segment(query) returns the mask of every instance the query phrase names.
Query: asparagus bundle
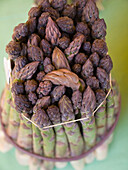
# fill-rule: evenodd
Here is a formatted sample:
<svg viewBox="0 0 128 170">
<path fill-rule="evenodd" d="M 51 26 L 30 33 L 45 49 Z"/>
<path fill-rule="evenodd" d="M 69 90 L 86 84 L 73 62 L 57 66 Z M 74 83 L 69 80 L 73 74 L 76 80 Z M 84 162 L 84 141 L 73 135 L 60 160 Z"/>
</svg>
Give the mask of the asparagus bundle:
<svg viewBox="0 0 128 170">
<path fill-rule="evenodd" d="M 85 120 L 81 121 L 83 129 L 83 134 L 86 146 L 86 148 L 87 150 L 94 146 L 96 141 L 96 132 L 95 117 L 93 115 L 94 110 L 96 107 L 96 100 L 94 92 L 93 92 L 89 86 L 88 86 L 83 95 L 83 98 L 81 110 L 81 116 L 85 118 L 86 116 L 87 118 L 87 120 Z"/>
<path fill-rule="evenodd" d="M 9 103 L 11 99 L 11 95 L 10 86 L 6 84 L 5 90 L 3 95 L 4 99 L 3 101 L 4 101 L 3 105 L 1 105 L 2 109 L 2 114 L 1 112 L 2 117 L 2 121 L 5 126 L 9 125 L 8 124 L 9 119 L 10 105 Z"/>
<path fill-rule="evenodd" d="M 26 118 L 22 115 L 20 115 L 20 126 L 19 128 L 17 140 L 17 144 L 23 148 L 25 148 L 27 150 L 32 151 L 33 146 L 32 145 L 32 125 L 30 121 L 26 120 Z M 30 116 L 28 114 L 24 114 L 26 117 L 30 119 Z"/>
<path fill-rule="evenodd" d="M 95 115 L 97 130 L 97 134 L 99 137 L 103 137 L 101 136 L 105 135 L 106 127 L 106 122 L 107 124 L 106 119 L 106 102 L 105 97 L 106 95 L 104 91 L 102 90 L 97 90 L 96 93 L 97 103 L 97 107 L 103 102 L 102 106 L 99 108 Z"/>
<path fill-rule="evenodd" d="M 83 151 L 84 147 L 84 143 L 79 127 L 77 123 L 72 123 L 64 125 L 65 131 L 67 135 L 69 142 L 70 149 L 71 153 L 71 157 L 72 156 L 80 155 Z M 75 115 L 73 111 L 73 107 L 70 99 L 65 95 L 60 99 L 59 104 L 60 111 L 62 115 L 62 122 L 65 122 L 70 121 L 75 119 Z"/>
<path fill-rule="evenodd" d="M 95 145 L 96 141 L 96 134 L 101 135 L 105 132 L 105 105 L 103 105 L 101 109 L 98 110 L 96 117 L 96 123 L 93 113 L 96 107 L 96 101 L 99 102 L 98 95 L 94 95 L 101 90 L 106 94 L 106 89 L 108 89 L 110 82 L 109 75 L 113 66 L 110 56 L 107 55 L 108 49 L 105 41 L 106 31 L 106 25 L 103 19 L 99 19 L 99 12 L 94 1 L 90 0 L 77 0 L 77 3 L 67 4 L 67 0 L 51 0 L 50 2 L 47 0 L 40 0 L 38 6 L 31 8 L 28 14 L 28 19 L 26 23 L 20 24 L 14 28 L 11 42 L 7 45 L 6 50 L 12 63 L 12 96 L 14 100 L 14 104 L 17 112 L 20 113 L 20 125 L 17 142 L 20 146 L 31 151 L 33 149 L 34 152 L 38 154 L 53 158 L 56 157 L 70 157 L 79 155 L 84 151 L 89 149 Z M 80 122 L 67 124 L 53 128 L 43 128 L 43 127 L 58 123 L 74 120 L 81 117 L 87 119 Z M 51 169 L 55 166 L 52 162 L 44 161 L 44 167 L 47 169 Z M 22 114 L 24 114 L 38 125 L 39 129 L 25 119 Z M 111 118 L 109 116 L 106 120 L 112 122 Z M 72 163 L 74 166 L 79 165 L 79 160 L 76 164 Z M 99 130 L 96 133 L 96 124 Z M 109 100 L 107 100 L 107 107 L 109 104 Z"/>
</svg>

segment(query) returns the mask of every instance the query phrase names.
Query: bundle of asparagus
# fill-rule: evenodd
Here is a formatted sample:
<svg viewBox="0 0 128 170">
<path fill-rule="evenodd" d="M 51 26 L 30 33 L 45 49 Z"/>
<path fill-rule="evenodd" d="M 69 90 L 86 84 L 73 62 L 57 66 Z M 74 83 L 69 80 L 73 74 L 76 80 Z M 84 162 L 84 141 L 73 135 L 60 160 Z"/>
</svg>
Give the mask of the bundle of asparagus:
<svg viewBox="0 0 128 170">
<path fill-rule="evenodd" d="M 98 8 L 93 0 L 86 0 L 74 2 L 68 5 L 66 0 L 53 0 L 50 2 L 47 0 L 40 0 L 37 7 L 32 7 L 28 14 L 29 17 L 27 23 L 22 23 L 15 27 L 13 32 L 12 39 L 6 47 L 6 51 L 9 55 L 12 65 L 11 81 L 9 86 L 5 88 L 3 109 L 2 116 L 2 122 L 7 128 L 8 135 L 21 147 L 30 152 L 43 156 L 51 158 L 68 158 L 80 155 L 95 146 L 97 142 L 101 139 L 114 123 L 114 101 L 113 90 L 106 100 L 106 96 L 110 88 L 110 79 L 109 75 L 113 66 L 112 61 L 108 53 L 107 45 L 105 41 L 106 31 L 106 25 L 104 19 L 100 19 Z M 52 162 L 44 161 L 42 166 L 46 169 L 51 169 L 56 165 Z M 84 166 L 84 160 L 82 160 L 71 164 L 77 169 L 79 165 Z M 87 118 L 78 122 L 74 122 L 79 118 Z M 41 161 L 32 160 L 40 165 Z M 99 107 L 95 115 L 94 112 L 98 106 Z M 11 104 L 7 103 L 10 98 Z M 48 127 L 52 125 L 57 125 L 53 127 Z M 73 122 L 67 124 L 70 120 Z"/>
<path fill-rule="evenodd" d="M 76 169 L 82 169 L 82 168 L 85 164 L 86 163 L 90 163 L 94 160 L 95 156 L 97 160 L 102 160 L 106 158 L 108 149 L 108 145 L 112 142 L 112 136 L 114 135 L 111 135 L 107 140 L 106 142 L 96 149 L 96 151 L 91 153 L 89 156 L 85 157 L 85 162 L 83 159 L 81 160 L 71 162 L 72 166 Z M 16 155 L 18 162 L 22 165 L 28 165 L 30 166 L 30 170 L 37 170 L 39 167 L 44 170 L 46 167 L 46 165 L 41 162 L 41 161 L 31 157 L 18 151 L 16 151 Z M 43 144 L 41 135 L 41 131 L 34 125 L 32 125 L 33 127 L 33 149 L 34 153 L 40 154 L 43 155 Z M 12 147 L 5 139 L 5 137 L 2 131 L 0 131 L 0 151 L 5 152 L 6 152 L 12 148 Z M 116 93 L 113 94 L 115 104 L 117 100 L 119 101 L 119 96 L 118 87 L 116 82 L 112 80 L 113 90 L 115 92 L 114 89 L 116 89 Z M 65 164 L 59 163 L 55 163 L 56 167 L 63 167 L 67 165 Z M 118 104 L 114 110 L 114 114 L 117 114 L 119 107 L 119 102 L 118 103 Z M 1 101 L 1 107 L 3 104 L 3 98 L 5 98 L 5 93 L 3 93 Z M 12 125 L 12 123 L 10 123 L 9 122 L 7 130 L 8 128 L 9 130 L 10 124 Z M 12 135 L 13 129 L 16 130 L 13 128 L 12 130 L 10 127 L 10 131 Z M 99 136 L 97 134 L 97 140 L 99 140 Z M 58 129 L 60 129 L 59 125 L 58 127 L 57 125 Z M 62 150 L 62 148 L 60 153 L 61 155 Z M 98 110 L 97 113 L 100 113 Z M 14 109 L 12 106 L 12 105 L 10 106 Z M 11 111 L 9 114 L 11 115 Z M 101 121 L 97 119 L 97 120 L 101 122 Z M 99 97 L 102 98 L 102 96 Z M 63 138 L 64 137 L 60 138 L 63 139 Z M 100 94 L 102 94 L 101 92 Z M 57 133 L 56 135 L 58 135 Z M 102 118 L 101 119 L 102 121 Z M 14 120 L 15 122 L 15 119 Z M 97 129 L 98 131 L 98 128 Z M 51 169 L 51 166 L 50 167 Z"/>
</svg>

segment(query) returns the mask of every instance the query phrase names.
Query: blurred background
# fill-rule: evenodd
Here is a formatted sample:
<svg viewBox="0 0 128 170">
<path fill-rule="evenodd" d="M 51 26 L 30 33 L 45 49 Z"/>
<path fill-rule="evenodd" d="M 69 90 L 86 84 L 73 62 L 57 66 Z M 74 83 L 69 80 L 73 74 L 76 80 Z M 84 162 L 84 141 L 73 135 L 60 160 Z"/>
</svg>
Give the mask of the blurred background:
<svg viewBox="0 0 128 170">
<path fill-rule="evenodd" d="M 108 158 L 104 161 L 99 162 L 94 160 L 94 163 L 90 164 L 85 167 L 86 170 L 103 170 L 101 169 L 108 170 L 128 170 L 128 0 L 104 0 L 103 2 L 104 10 L 100 12 L 100 17 L 105 19 L 107 26 L 107 42 L 109 50 L 110 55 L 113 60 L 114 66 L 112 73 L 113 76 L 117 81 L 119 85 L 122 98 L 122 104 L 121 115 L 117 126 L 114 135 L 114 139 L 112 143 L 109 148 Z M 3 62 L 3 58 L 8 56 L 5 52 L 5 48 L 8 43 L 11 39 L 12 32 L 14 27 L 20 23 L 27 21 L 27 13 L 32 5 L 33 0 L 0 0 L 0 95 L 5 84 L 5 78 Z M 15 158 L 14 149 L 6 154 L 0 154 L 0 170 L 26 170 L 29 168 L 20 166 L 17 162 Z M 73 169 L 69 166 L 61 170 L 71 170 Z"/>
</svg>

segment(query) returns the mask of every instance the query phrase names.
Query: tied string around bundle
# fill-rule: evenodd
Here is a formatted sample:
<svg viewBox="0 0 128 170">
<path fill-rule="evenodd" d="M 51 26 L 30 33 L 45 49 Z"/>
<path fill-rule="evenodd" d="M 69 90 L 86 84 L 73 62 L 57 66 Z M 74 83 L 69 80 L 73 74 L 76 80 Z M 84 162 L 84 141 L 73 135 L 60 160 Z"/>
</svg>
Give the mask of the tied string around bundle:
<svg viewBox="0 0 128 170">
<path fill-rule="evenodd" d="M 24 115 L 24 113 L 20 114 L 28 121 L 32 123 L 34 125 L 41 130 L 44 130 L 49 128 L 53 128 L 58 126 L 65 125 L 78 122 L 81 121 L 87 120 L 91 117 L 86 116 L 88 117 L 82 118 L 81 118 L 69 121 L 61 123 L 59 123 L 52 125 L 46 126 L 42 128 L 41 128 L 35 123 Z M 110 85 L 110 89 L 109 89 L 107 94 L 102 103 L 96 108 L 92 114 L 92 118 L 95 114 L 100 108 L 104 103 L 108 97 L 112 89 L 112 83 L 111 74 L 109 75 Z"/>
</svg>

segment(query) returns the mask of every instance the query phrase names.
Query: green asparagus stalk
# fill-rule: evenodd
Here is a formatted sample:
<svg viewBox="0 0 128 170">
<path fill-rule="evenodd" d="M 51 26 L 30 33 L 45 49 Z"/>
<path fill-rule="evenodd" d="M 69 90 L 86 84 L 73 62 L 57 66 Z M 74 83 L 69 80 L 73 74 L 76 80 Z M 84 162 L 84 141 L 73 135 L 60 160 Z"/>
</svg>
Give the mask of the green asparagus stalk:
<svg viewBox="0 0 128 170">
<path fill-rule="evenodd" d="M 83 134 L 85 142 L 86 147 L 86 151 L 87 150 L 94 146 L 96 142 L 96 131 L 95 118 L 93 117 L 89 118 L 87 120 L 81 121 L 83 129 Z"/>
<path fill-rule="evenodd" d="M 9 121 L 10 106 L 9 101 L 11 99 L 11 95 L 10 86 L 8 85 L 6 85 L 4 95 L 4 102 L 2 108 L 2 121 L 5 126 L 7 126 Z"/>
<path fill-rule="evenodd" d="M 95 108 L 96 108 L 96 98 L 94 93 L 90 87 L 88 86 L 83 95 L 83 98 L 81 110 L 81 114 L 82 118 L 86 118 L 87 116 L 87 119 L 82 121 L 81 121 L 83 129 L 83 133 L 84 139 L 85 140 L 86 150 L 87 150 L 94 146 L 96 142 L 96 130 L 95 117 L 91 114 L 93 113 Z"/>
<path fill-rule="evenodd" d="M 48 157 L 54 157 L 55 155 L 55 136 L 54 132 L 52 128 L 49 129 L 43 130 L 42 129 L 41 135 L 42 133 L 43 141 L 44 151 L 44 155 Z M 46 170 L 52 170 L 54 167 L 54 163 L 49 161 L 44 161 L 44 166 Z"/>
<path fill-rule="evenodd" d="M 55 126 L 56 140 L 56 157 L 59 157 L 57 158 L 62 157 L 69 157 L 69 150 L 67 137 L 64 130 L 63 126 L 57 126 L 56 128 Z"/>
<path fill-rule="evenodd" d="M 54 130 L 55 128 L 56 140 L 56 147 L 55 149 L 56 157 L 68 157 L 69 155 L 69 150 L 67 137 L 65 132 L 63 126 L 60 125 L 60 126 L 55 127 Z M 48 107 L 47 112 L 53 124 L 56 124 L 61 123 L 61 115 L 59 111 L 59 108 L 57 106 L 53 105 L 50 105 L 52 106 Z"/>
<path fill-rule="evenodd" d="M 42 129 L 41 135 L 42 133 L 43 141 L 44 151 L 44 155 L 48 157 L 54 157 L 55 155 L 55 136 L 54 132 L 52 128 L 49 129 L 43 130 Z M 54 167 L 54 163 L 49 161 L 44 161 L 44 166 L 46 170 L 52 170 Z"/>
<path fill-rule="evenodd" d="M 43 129 L 41 133 L 43 137 L 43 141 L 44 151 L 45 156 L 52 157 L 54 157 L 55 143 L 55 136 L 54 132 L 52 128 L 47 129 L 45 130 L 44 131 Z"/>
<path fill-rule="evenodd" d="M 106 102 L 105 97 L 106 95 L 104 91 L 100 89 L 96 91 L 97 104 L 97 108 L 104 100 L 104 102 L 100 108 L 98 110 L 95 115 L 96 124 L 97 128 L 97 135 L 100 137 L 104 135 L 106 130 Z"/>
<path fill-rule="evenodd" d="M 30 151 L 32 151 L 33 146 L 32 145 L 32 125 L 30 121 L 26 120 L 25 116 L 24 118 L 23 115 L 20 115 L 20 125 L 18 133 L 17 144 L 22 147 Z M 29 118 L 31 117 L 27 114 L 23 114 L 28 118 Z"/>
<path fill-rule="evenodd" d="M 19 125 L 20 127 L 20 122 L 19 113 L 15 110 L 14 106 L 11 106 L 10 108 L 9 123 L 7 128 L 7 132 L 8 134 L 13 140 L 17 140 Z"/>
<path fill-rule="evenodd" d="M 115 106 L 114 105 L 115 113 L 118 113 L 119 103 L 119 97 L 120 97 L 118 84 L 117 83 L 115 80 L 112 80 L 112 85 L 114 98 Z"/>
<path fill-rule="evenodd" d="M 53 158 L 55 155 L 55 134 L 53 128 L 42 129 L 44 128 L 42 127 L 45 127 L 51 125 L 51 123 L 49 119 L 49 118 L 46 113 L 43 109 L 39 108 L 39 110 L 38 108 L 35 114 L 33 114 L 33 118 L 32 118 L 34 122 L 35 123 L 39 126 L 41 130 L 41 134 L 43 138 L 43 146 L 44 156 Z M 54 163 L 52 162 L 46 161 L 45 160 L 43 164 L 46 170 L 52 170 L 54 166 Z"/>
<path fill-rule="evenodd" d="M 106 128 L 106 100 L 104 103 L 96 113 L 95 119 L 96 118 L 97 133 L 98 136 L 103 136 L 105 134 Z"/>
<path fill-rule="evenodd" d="M 71 155 L 72 156 L 80 155 L 83 151 L 84 147 L 84 143 L 79 127 L 77 123 L 72 123 L 64 125 L 64 128 L 68 138 L 69 144 Z M 59 108 L 62 115 L 62 122 L 65 122 L 70 121 L 75 119 L 75 115 L 74 113 L 72 104 L 70 99 L 65 95 L 60 99 L 58 106 L 59 104 Z"/>
<path fill-rule="evenodd" d="M 34 153 L 41 155 L 43 155 L 43 148 L 42 143 L 43 141 L 40 130 L 39 131 L 39 127 L 38 129 L 34 124 L 32 124 L 33 136 L 33 149 Z"/>
<path fill-rule="evenodd" d="M 109 130 L 113 124 L 115 119 L 114 116 L 114 105 L 115 107 L 114 98 L 113 91 L 112 89 L 107 99 L 107 129 Z"/>
</svg>

